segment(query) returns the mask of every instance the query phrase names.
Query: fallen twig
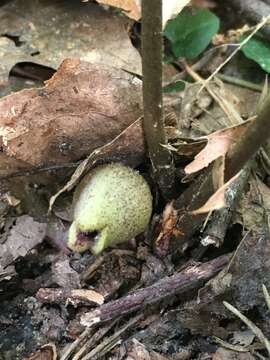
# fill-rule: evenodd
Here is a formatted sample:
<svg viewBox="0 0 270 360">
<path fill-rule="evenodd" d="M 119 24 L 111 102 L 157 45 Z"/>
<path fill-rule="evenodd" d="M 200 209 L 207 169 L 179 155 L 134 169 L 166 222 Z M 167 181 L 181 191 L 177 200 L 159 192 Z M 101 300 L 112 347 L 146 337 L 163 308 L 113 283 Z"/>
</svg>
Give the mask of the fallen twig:
<svg viewBox="0 0 270 360">
<path fill-rule="evenodd" d="M 92 336 L 88 337 L 87 341 L 83 344 L 82 345 L 79 349 L 73 356 L 72 360 L 78 360 L 82 358 L 85 354 L 89 354 L 90 353 L 94 350 L 96 350 L 96 348 L 91 351 L 90 351 L 96 343 L 102 339 L 115 324 L 118 319 L 115 320 L 100 329 L 93 334 Z"/>
<path fill-rule="evenodd" d="M 84 326 L 91 326 L 96 323 L 108 321 L 120 316 L 120 315 L 124 315 L 145 307 L 145 306 L 160 302 L 165 299 L 179 294 L 191 289 L 199 287 L 202 283 L 215 275 L 228 263 L 230 256 L 224 255 L 211 261 L 199 265 L 191 266 L 180 272 L 170 277 L 167 277 L 148 287 L 140 289 L 131 293 L 124 297 L 110 302 L 101 306 L 97 309 L 83 315 L 81 321 Z"/>
<path fill-rule="evenodd" d="M 130 320 L 110 337 L 106 339 L 95 348 L 82 358 L 82 360 L 99 359 L 102 357 L 116 345 L 119 340 L 121 334 L 134 325 L 141 319 L 143 315 L 141 314 Z"/>
<path fill-rule="evenodd" d="M 81 345 L 82 346 L 85 342 L 93 333 L 94 329 L 92 328 L 86 328 L 80 336 L 65 350 L 60 359 L 61 360 L 65 360 L 69 359 L 70 355 Z"/>
<path fill-rule="evenodd" d="M 92 290 L 82 289 L 74 290 L 55 288 L 40 288 L 37 293 L 36 296 L 38 300 L 44 303 L 64 303 L 68 302 L 72 304 L 96 304 L 101 305 L 104 301 L 104 297 L 96 291 Z"/>
</svg>

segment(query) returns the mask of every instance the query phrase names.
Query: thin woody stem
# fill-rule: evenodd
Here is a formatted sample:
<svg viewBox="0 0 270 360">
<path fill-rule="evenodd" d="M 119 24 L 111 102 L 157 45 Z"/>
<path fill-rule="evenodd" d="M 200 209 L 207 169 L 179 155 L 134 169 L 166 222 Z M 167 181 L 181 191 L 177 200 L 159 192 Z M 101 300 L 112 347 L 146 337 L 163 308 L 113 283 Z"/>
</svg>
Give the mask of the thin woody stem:
<svg viewBox="0 0 270 360">
<path fill-rule="evenodd" d="M 155 0 L 155 6 L 150 0 L 142 0 L 142 60 L 143 82 L 143 93 L 144 115 L 143 125 L 145 137 L 155 178 L 161 191 L 165 198 L 171 198 L 173 194 L 175 177 L 174 176 L 174 170 L 173 161 L 169 151 L 162 146 L 167 142 L 164 128 L 163 109 L 162 80 L 162 54 L 163 48 L 162 25 L 162 0 Z"/>
</svg>

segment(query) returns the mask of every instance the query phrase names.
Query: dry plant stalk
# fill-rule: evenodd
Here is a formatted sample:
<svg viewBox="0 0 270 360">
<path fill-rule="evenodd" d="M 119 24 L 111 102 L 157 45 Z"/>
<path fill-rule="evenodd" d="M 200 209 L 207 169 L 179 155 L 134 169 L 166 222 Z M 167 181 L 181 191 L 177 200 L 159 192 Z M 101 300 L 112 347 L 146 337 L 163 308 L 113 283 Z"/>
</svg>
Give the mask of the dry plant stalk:
<svg viewBox="0 0 270 360">
<path fill-rule="evenodd" d="M 143 124 L 145 137 L 154 174 L 156 180 L 162 193 L 165 198 L 172 198 L 174 191 L 174 183 L 175 179 L 173 161 L 169 151 L 163 145 L 167 142 L 164 128 L 163 109 L 162 80 L 162 53 L 163 49 L 162 26 L 162 0 L 156 0 L 154 7 L 152 2 L 148 0 L 142 0 L 142 59 L 143 81 L 143 97 L 144 115 Z"/>
</svg>

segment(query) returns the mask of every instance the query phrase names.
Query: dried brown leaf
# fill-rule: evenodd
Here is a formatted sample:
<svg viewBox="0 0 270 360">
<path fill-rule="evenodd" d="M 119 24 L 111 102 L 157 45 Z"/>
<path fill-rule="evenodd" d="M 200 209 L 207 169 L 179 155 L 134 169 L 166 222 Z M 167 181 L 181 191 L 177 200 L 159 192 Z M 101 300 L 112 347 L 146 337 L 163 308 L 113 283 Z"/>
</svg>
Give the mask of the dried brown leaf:
<svg viewBox="0 0 270 360">
<path fill-rule="evenodd" d="M 131 43 L 128 32 L 132 22 L 125 17 L 115 16 L 110 12 L 106 11 L 100 6 L 91 2 L 85 3 L 79 2 L 60 1 L 50 3 L 38 0 L 34 2 L 30 0 L 15 0 L 1 7 L 0 12 L 0 34 L 7 34 L 0 38 L 0 88 L 7 85 L 10 70 L 15 64 L 25 62 L 35 63 L 57 69 L 65 58 L 78 57 L 83 61 L 96 62 L 115 67 L 124 69 L 133 73 L 141 74 L 141 59 L 138 52 Z M 17 38 L 21 46 L 16 46 L 13 36 Z"/>
<path fill-rule="evenodd" d="M 238 177 L 239 173 L 238 173 L 233 177 L 215 192 L 207 201 L 203 206 L 191 212 L 195 215 L 201 214 L 220 209 L 226 206 L 225 195 L 225 193 L 228 188 L 237 177 Z"/>
<path fill-rule="evenodd" d="M 220 157 L 225 156 L 231 147 L 238 141 L 241 136 L 243 136 L 248 126 L 252 124 L 253 120 L 249 120 L 239 125 L 217 131 L 205 137 L 201 137 L 198 139 L 207 139 L 208 141 L 205 147 L 200 153 L 196 155 L 194 160 L 189 164 L 185 168 L 186 174 L 191 174 L 199 171 L 206 167 L 216 159 Z"/>
<path fill-rule="evenodd" d="M 77 160 L 87 155 L 97 148 L 111 141 L 141 115 L 141 83 L 135 80 L 133 76 L 122 70 L 98 64 L 88 63 L 73 59 L 67 59 L 62 64 L 56 74 L 49 80 L 44 88 L 38 89 L 25 90 L 8 96 L 0 100 L 0 140 L 5 155 L 10 157 L 12 162 L 16 160 L 34 166 L 65 163 Z"/>
<path fill-rule="evenodd" d="M 159 223 L 155 225 L 156 230 L 155 230 L 157 234 L 155 242 L 155 248 L 158 252 L 159 254 L 164 253 L 165 253 L 169 246 L 170 240 L 172 236 L 177 236 L 182 233 L 180 232 L 182 231 L 178 230 L 176 226 L 178 218 L 178 212 L 174 207 L 174 202 L 172 201 L 166 205 L 161 218 L 160 217 Z"/>
<path fill-rule="evenodd" d="M 9 234 L 5 243 L 1 245 L 0 264 L 0 269 L 4 268 L 20 257 L 23 257 L 28 254 L 30 250 L 34 248 L 44 240 L 46 233 L 46 229 L 47 225 L 44 223 L 40 223 L 36 221 L 31 217 L 27 215 L 22 216 L 17 218 L 16 223 L 11 229 Z"/>
</svg>

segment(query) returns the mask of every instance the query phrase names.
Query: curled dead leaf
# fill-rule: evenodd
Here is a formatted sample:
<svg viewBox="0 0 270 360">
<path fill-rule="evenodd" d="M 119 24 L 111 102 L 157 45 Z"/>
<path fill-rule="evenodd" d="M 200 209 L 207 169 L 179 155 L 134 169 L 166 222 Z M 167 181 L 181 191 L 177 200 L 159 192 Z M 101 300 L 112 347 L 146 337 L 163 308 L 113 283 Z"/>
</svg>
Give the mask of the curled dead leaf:
<svg viewBox="0 0 270 360">
<path fill-rule="evenodd" d="M 197 154 L 192 162 L 185 167 L 186 174 L 191 174 L 199 171 L 206 167 L 215 160 L 220 157 L 224 157 L 231 148 L 245 132 L 248 127 L 253 123 L 254 119 L 251 119 L 239 125 L 217 131 L 209 135 L 204 137 L 200 137 L 199 139 L 207 139 L 208 141 L 206 146 Z"/>
<path fill-rule="evenodd" d="M 239 175 L 241 173 L 239 172 L 215 192 L 207 201 L 202 207 L 191 212 L 194 215 L 202 214 L 210 212 L 216 210 L 218 210 L 226 206 L 225 195 L 225 193 L 228 188 Z"/>
</svg>

